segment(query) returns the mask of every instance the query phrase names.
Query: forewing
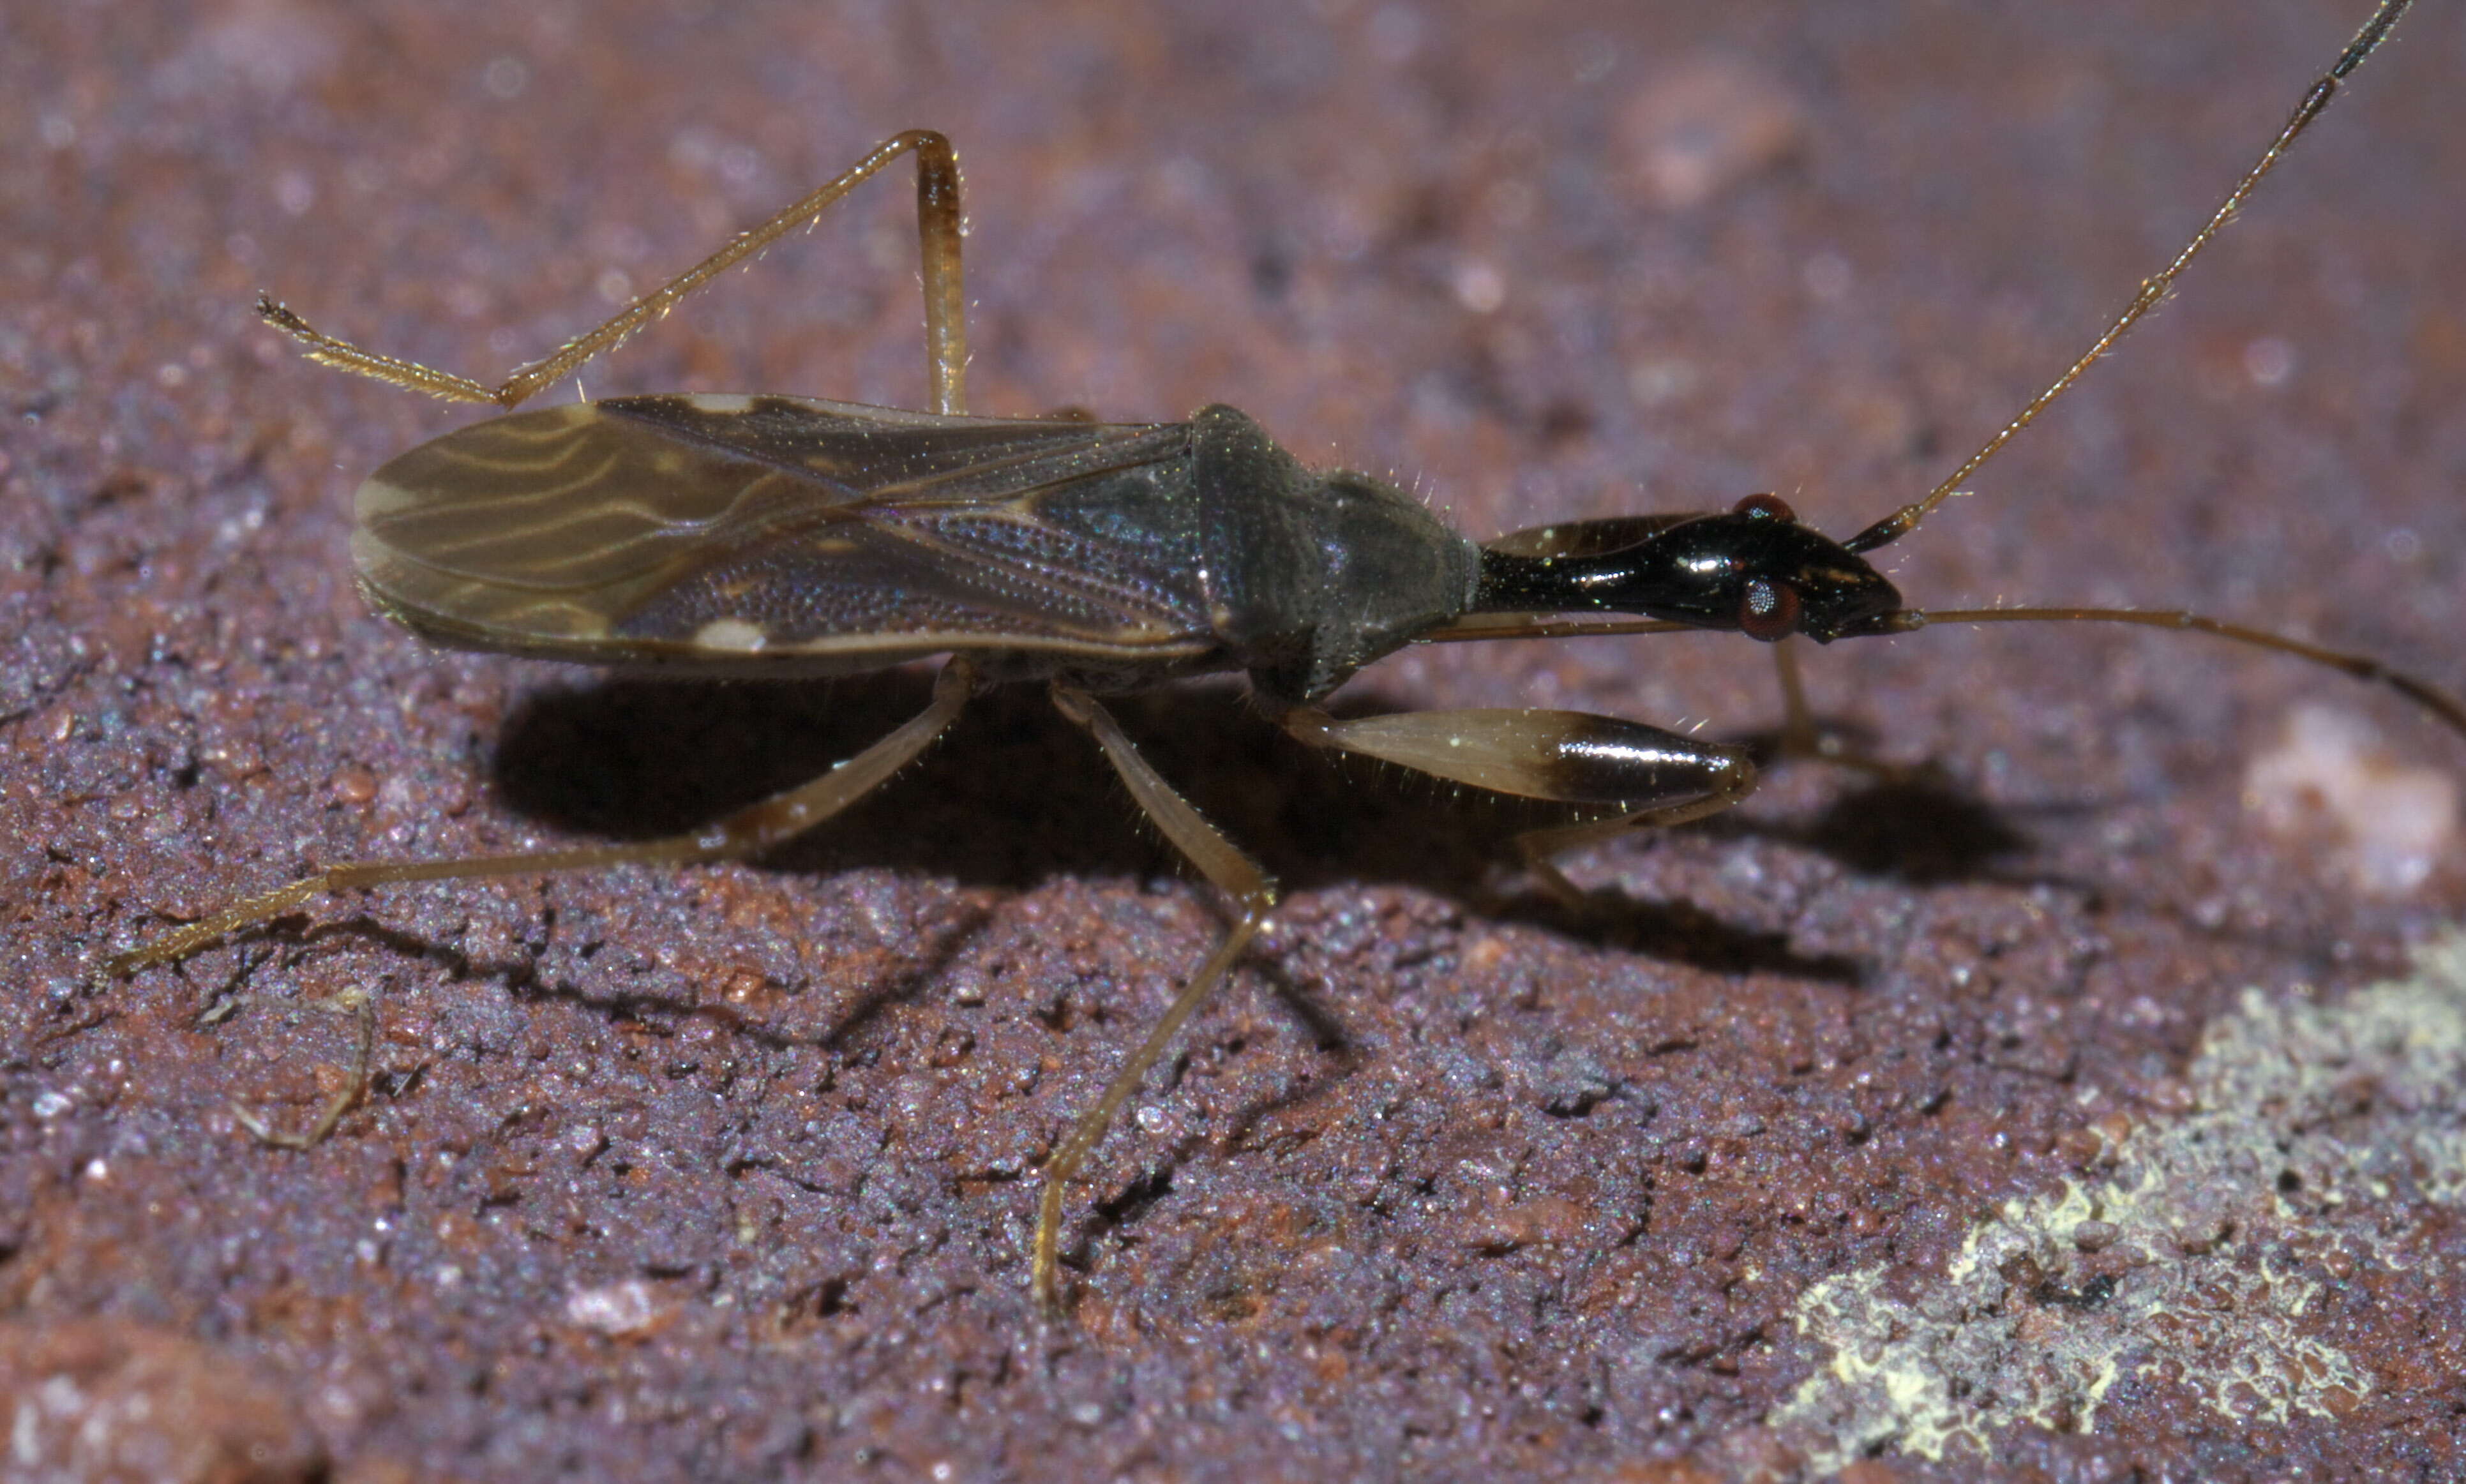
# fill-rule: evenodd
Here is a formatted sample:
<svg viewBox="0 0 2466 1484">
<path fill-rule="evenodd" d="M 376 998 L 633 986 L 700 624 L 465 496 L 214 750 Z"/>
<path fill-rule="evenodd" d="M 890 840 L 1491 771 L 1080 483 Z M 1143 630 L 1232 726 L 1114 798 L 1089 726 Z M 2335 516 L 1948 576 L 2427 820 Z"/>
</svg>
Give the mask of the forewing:
<svg viewBox="0 0 2466 1484">
<path fill-rule="evenodd" d="M 469 646 L 607 663 L 746 661 L 742 667 L 857 668 L 951 648 L 1092 651 L 1116 660 L 1193 653 L 1205 647 L 1205 615 L 1177 465 L 1188 459 L 1187 427 L 948 417 L 792 398 L 662 396 L 582 404 L 493 419 L 433 441 L 384 465 L 361 489 L 354 549 L 364 585 L 384 610 L 436 639 Z"/>
</svg>

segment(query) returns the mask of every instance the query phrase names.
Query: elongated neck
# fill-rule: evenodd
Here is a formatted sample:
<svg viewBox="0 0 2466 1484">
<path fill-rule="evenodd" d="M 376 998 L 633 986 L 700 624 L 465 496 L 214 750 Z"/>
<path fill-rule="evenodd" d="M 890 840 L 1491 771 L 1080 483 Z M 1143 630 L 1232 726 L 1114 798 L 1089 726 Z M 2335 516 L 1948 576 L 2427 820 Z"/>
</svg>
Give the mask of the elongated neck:
<svg viewBox="0 0 2466 1484">
<path fill-rule="evenodd" d="M 1820 642 L 1850 636 L 1896 632 L 1901 600 L 1890 582 L 1855 554 L 1796 520 L 1768 497 L 1758 497 L 1734 512 L 1710 514 L 1659 527 L 1639 540 L 1605 551 L 1587 547 L 1582 525 L 1549 533 L 1550 544 L 1538 551 L 1512 537 L 1483 549 L 1471 613 L 1626 614 L 1774 641 L 1797 632 Z"/>
<path fill-rule="evenodd" d="M 1609 552 L 1580 555 L 1533 556 L 1483 549 L 1472 611 L 1528 613 L 1649 612 L 1635 605 L 1638 594 L 1658 585 L 1655 579 L 1675 575 L 1675 567 L 1661 554 L 1642 546 Z"/>
</svg>

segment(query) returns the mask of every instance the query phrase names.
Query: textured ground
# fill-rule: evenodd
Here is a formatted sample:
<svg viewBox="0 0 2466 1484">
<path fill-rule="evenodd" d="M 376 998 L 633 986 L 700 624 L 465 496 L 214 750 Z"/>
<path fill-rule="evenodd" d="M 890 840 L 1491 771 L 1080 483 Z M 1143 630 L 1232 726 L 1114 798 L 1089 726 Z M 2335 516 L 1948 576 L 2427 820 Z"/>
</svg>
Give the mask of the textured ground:
<svg viewBox="0 0 2466 1484">
<path fill-rule="evenodd" d="M 1819 708 L 1917 772 L 1888 786 L 1799 766 L 1732 818 L 1569 861 L 1597 910 L 1571 918 L 1490 866 L 1521 814 L 1312 759 L 1211 691 L 1126 705 L 1141 745 L 1291 888 L 1279 922 L 1071 1196 L 1069 1324 L 1034 1318 L 1022 1254 L 1042 1157 L 1209 942 L 1213 906 L 1141 832 L 1087 743 L 1028 696 L 993 703 L 878 801 L 767 866 L 388 892 L 317 907 L 255 940 L 96 988 L 96 955 L 319 863 L 674 829 L 846 755 L 922 704 L 921 675 L 796 690 L 654 686 L 421 647 L 363 610 L 349 584 L 344 510 L 362 472 L 469 416 L 304 365 L 248 314 L 261 285 L 345 335 L 481 374 L 538 352 L 906 125 L 952 132 L 969 172 L 978 409 L 1165 417 L 1230 399 L 1308 455 L 1404 476 L 1472 531 L 1777 490 L 1839 532 L 1922 490 L 2056 368 L 2208 207 L 2360 18 L 2358 4 L 1695 5 L 358 5 L 13 6 L 0 31 L 0 1478 L 1290 1477 L 2456 1478 L 2466 1369 L 2466 971 L 2446 936 L 2466 898 L 2450 816 L 2466 742 L 2343 679 L 2201 641 L 2086 630 L 1946 631 L 1810 656 Z M 2466 686 L 2466 199 L 2455 7 L 2417 14 L 2171 307 L 1895 557 L 1916 600 L 2177 603 L 2350 644 Z M 589 391 L 775 390 L 914 405 L 923 384 L 903 188 L 885 188 L 586 376 Z M 1464 646 L 1399 657 L 1356 685 L 1359 705 L 1572 705 L 1751 734 L 1778 714 L 1767 662 L 1742 639 Z M 348 1079 L 354 988 L 372 995 L 372 1087 L 318 1149 L 259 1146 L 233 1104 L 298 1129 Z"/>
</svg>

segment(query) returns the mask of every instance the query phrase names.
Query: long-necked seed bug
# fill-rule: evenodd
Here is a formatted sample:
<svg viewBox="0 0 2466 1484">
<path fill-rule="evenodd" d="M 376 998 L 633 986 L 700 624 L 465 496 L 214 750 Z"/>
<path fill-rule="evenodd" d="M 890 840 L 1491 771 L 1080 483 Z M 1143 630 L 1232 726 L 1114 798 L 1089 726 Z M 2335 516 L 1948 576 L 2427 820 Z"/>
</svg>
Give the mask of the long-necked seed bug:
<svg viewBox="0 0 2466 1484">
<path fill-rule="evenodd" d="M 1309 472 L 1240 412 L 1214 406 L 1177 425 L 1130 425 L 967 416 L 957 170 L 948 141 L 923 130 L 892 137 L 834 180 L 594 330 L 493 386 L 367 351 L 324 334 L 269 299 L 260 312 L 325 363 L 448 398 L 515 407 L 670 310 L 696 288 L 811 218 L 906 153 L 914 153 L 933 412 L 910 413 L 784 397 L 674 395 L 625 398 L 500 417 L 438 438 L 386 464 L 360 489 L 354 560 L 370 599 L 415 631 L 448 644 L 574 662 L 738 677 L 796 677 L 861 670 L 949 654 L 924 713 L 824 776 L 686 835 L 635 843 L 456 860 L 341 864 L 139 945 L 110 962 L 118 973 L 170 961 L 336 888 L 647 863 L 680 864 L 751 856 L 819 823 L 882 783 L 940 735 L 980 686 L 1042 680 L 1062 712 L 1090 731 L 1149 818 L 1236 905 L 1231 924 L 1167 1011 L 1047 1159 L 1031 1270 L 1037 1298 L 1056 1298 L 1062 1194 L 1123 1102 L 1265 925 L 1274 886 L 1141 758 L 1097 697 L 1215 670 L 1245 673 L 1268 717 L 1300 740 L 1502 792 L 1614 809 L 1616 817 L 1524 836 L 1531 862 L 1622 829 L 1692 821 L 1737 803 L 1755 783 L 1745 752 L 1624 720 L 1548 709 L 1451 711 L 1336 721 L 1318 705 L 1359 667 L 1410 642 L 1721 628 L 1770 641 L 1906 633 L 1932 621 L 2092 620 L 2194 629 L 2385 682 L 2465 733 L 2466 705 L 2377 663 L 2187 613 L 2094 609 L 1912 610 L 1865 556 L 1912 530 L 2153 306 L 2394 25 L 2409 0 L 2384 0 L 2215 214 L 2075 362 L 1933 491 L 1843 542 L 1805 528 L 1771 495 L 1750 496 L 1726 512 L 1636 516 L 1542 527 L 1476 545 L 1393 485 L 1358 474 Z"/>
</svg>

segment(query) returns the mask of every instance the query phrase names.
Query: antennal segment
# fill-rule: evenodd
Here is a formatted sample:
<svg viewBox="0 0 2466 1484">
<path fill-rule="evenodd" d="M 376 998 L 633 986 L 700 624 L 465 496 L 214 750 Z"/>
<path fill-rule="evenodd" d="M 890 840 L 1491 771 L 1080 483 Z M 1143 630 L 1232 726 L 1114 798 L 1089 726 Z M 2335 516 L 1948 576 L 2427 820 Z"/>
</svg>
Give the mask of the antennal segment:
<svg viewBox="0 0 2466 1484">
<path fill-rule="evenodd" d="M 2280 131 L 2205 224 L 2158 274 L 2144 281 L 2123 312 L 2060 376 L 1921 500 L 1901 508 L 1843 543 L 1852 552 L 1865 552 L 1887 545 L 1909 532 L 2017 435 L 2064 393 L 2165 296 L 2187 266 L 2228 224 L 2296 141 L 2325 109 L 2344 80 L 2382 43 L 2412 0 L 2384 0 L 2329 70 L 2313 84 Z"/>
<path fill-rule="evenodd" d="M 2466 737 L 2466 701 L 2421 678 L 2391 667 L 2367 656 L 2326 648 L 2297 640 L 2184 611 L 2062 607 L 2041 608 L 2018 607 L 1977 610 L 1905 610 L 1897 616 L 1907 631 L 1933 624 L 2039 621 L 2109 622 L 2207 634 L 2239 643 L 2283 653 L 2347 674 L 2365 683 L 2387 686 L 2433 715 L 2453 731 Z"/>
<path fill-rule="evenodd" d="M 2466 700 L 2422 678 L 2365 655 L 2329 648 L 2187 611 L 2065 607 L 2007 607 L 1989 609 L 1899 610 L 1891 616 L 1891 625 L 1873 630 L 1878 634 L 1902 634 L 1938 624 L 2044 621 L 2107 622 L 2206 634 L 2246 645 L 2285 654 L 2342 672 L 2365 683 L 2386 686 L 2432 715 L 2451 730 L 2466 737 Z M 1591 617 L 1561 618 L 1536 614 L 1476 614 L 1417 638 L 1417 643 L 1467 642 L 1491 640 L 1593 638 L 1691 631 L 1697 626 L 1661 619 Z"/>
</svg>

